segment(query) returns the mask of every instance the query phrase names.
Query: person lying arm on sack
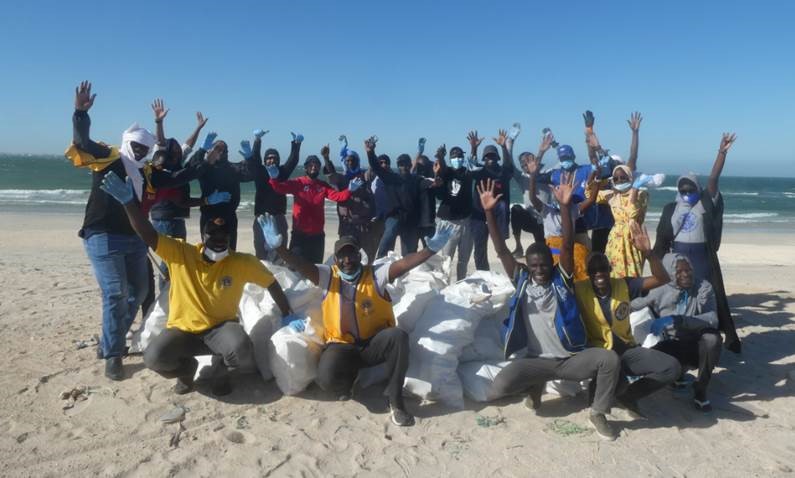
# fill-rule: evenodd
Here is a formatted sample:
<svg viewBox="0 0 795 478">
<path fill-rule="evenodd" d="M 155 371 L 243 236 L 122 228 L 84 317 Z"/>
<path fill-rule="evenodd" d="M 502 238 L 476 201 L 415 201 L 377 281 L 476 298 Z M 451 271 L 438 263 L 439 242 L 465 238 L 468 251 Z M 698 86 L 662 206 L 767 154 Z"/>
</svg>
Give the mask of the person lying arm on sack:
<svg viewBox="0 0 795 478">
<path fill-rule="evenodd" d="M 231 232 L 223 217 L 210 218 L 202 230 L 202 242 L 196 246 L 157 233 L 134 199 L 130 180 L 124 181 L 110 172 L 103 181 L 101 189 L 121 203 L 135 231 L 167 264 L 171 281 L 169 296 L 169 315 L 166 329 L 154 339 L 144 352 L 144 362 L 147 367 L 167 378 L 176 378 L 175 393 L 183 394 L 191 391 L 197 366 L 196 355 L 213 354 L 218 358 L 211 390 L 216 396 L 231 393 L 230 375 L 254 372 L 255 366 L 251 341 L 236 316 L 245 283 L 252 283 L 267 289 L 285 317 L 289 317 L 292 312 L 283 291 L 269 270 L 253 255 L 236 252 L 230 248 Z"/>
<path fill-rule="evenodd" d="M 686 256 L 674 253 L 670 253 L 663 257 L 663 263 L 672 280 L 666 285 L 652 290 L 646 296 L 634 299 L 631 304 L 633 310 L 639 310 L 649 306 L 657 318 L 652 324 L 650 333 L 661 336 L 662 340 L 653 349 L 664 352 L 678 359 L 682 367 L 698 368 L 698 376 L 693 384 L 694 404 L 697 409 L 706 412 L 712 409 L 706 393 L 713 370 L 720 358 L 722 339 L 718 329 L 718 321 L 715 294 L 711 284 L 705 280 L 695 280 L 692 266 Z"/>
<path fill-rule="evenodd" d="M 525 255 L 526 265 L 515 260 L 497 226 L 494 212 L 499 196 L 495 195 L 493 181 L 487 180 L 480 183 L 477 188 L 485 211 L 490 235 L 506 274 L 513 279 L 518 290 L 510 303 L 510 314 L 503 327 L 504 356 L 511 361 L 495 378 L 489 393 L 491 400 L 509 395 L 527 394 L 526 406 L 536 411 L 541 405 L 541 396 L 548 380 L 562 379 L 579 381 L 591 378 L 595 385 L 592 396 L 590 421 L 600 436 L 609 440 L 615 439 L 617 434 L 606 420 L 620 373 L 619 357 L 613 352 L 602 348 L 585 348 L 585 330 L 580 318 L 573 288 L 573 221 L 570 213 L 573 185 L 565 183 L 553 190 L 561 209 L 562 225 L 562 242 L 559 265 L 554 266 L 550 249 L 544 242 L 537 242 L 528 247 Z"/>
<path fill-rule="evenodd" d="M 387 284 L 423 263 L 444 246 L 457 227 L 444 221 L 437 225 L 434 236 L 426 238 L 427 248 L 389 264 L 363 266 L 359 243 L 352 236 L 343 236 L 334 244 L 334 266 L 314 264 L 284 248 L 283 237 L 278 231 L 272 217 L 259 216 L 267 247 L 276 250 L 287 265 L 325 291 L 322 305 L 325 347 L 319 359 L 317 382 L 321 388 L 342 400 L 349 398 L 359 368 L 385 363 L 390 376 L 386 391 L 388 396 L 392 422 L 400 427 L 414 424 L 414 417 L 406 411 L 402 395 L 402 389 L 408 365 L 409 344 L 407 333 L 396 326 L 391 300 L 386 289 Z"/>
</svg>

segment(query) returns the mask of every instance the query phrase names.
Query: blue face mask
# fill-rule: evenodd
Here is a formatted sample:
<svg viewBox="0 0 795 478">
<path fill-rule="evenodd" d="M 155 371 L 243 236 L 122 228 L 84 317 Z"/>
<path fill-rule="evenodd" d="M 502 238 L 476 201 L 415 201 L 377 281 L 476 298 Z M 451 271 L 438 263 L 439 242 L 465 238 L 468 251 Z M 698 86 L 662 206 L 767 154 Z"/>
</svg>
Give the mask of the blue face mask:
<svg viewBox="0 0 795 478">
<path fill-rule="evenodd" d="M 692 193 L 688 193 L 684 194 L 680 193 L 681 198 L 691 206 L 693 206 L 698 202 L 700 198 L 700 194 L 696 192 L 690 192 Z"/>
<path fill-rule="evenodd" d="M 561 161 L 561 168 L 564 170 L 568 171 L 572 170 L 575 166 L 575 164 L 573 160 L 563 160 L 565 161 Z"/>
<path fill-rule="evenodd" d="M 613 187 L 615 190 L 622 193 L 627 191 L 631 188 L 632 184 L 633 183 L 627 182 L 624 183 L 614 184 Z"/>
<path fill-rule="evenodd" d="M 344 280 L 348 282 L 356 282 L 359 278 L 361 275 L 362 271 L 362 267 L 360 264 L 356 271 L 352 274 L 348 274 L 343 271 L 340 268 L 339 273 L 340 277 Z"/>
<path fill-rule="evenodd" d="M 463 165 L 463 158 L 457 157 L 451 157 L 450 159 L 451 167 L 454 169 L 458 169 L 462 167 Z"/>
</svg>

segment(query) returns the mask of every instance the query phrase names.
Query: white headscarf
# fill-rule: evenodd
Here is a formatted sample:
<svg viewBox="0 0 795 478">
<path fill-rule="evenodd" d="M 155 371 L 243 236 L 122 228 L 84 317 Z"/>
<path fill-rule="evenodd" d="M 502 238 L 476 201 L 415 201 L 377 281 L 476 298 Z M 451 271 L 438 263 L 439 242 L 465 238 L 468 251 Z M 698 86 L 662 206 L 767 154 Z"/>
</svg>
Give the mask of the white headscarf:
<svg viewBox="0 0 795 478">
<path fill-rule="evenodd" d="M 133 123 L 128 129 L 123 132 L 121 146 L 119 152 L 124 165 L 127 176 L 131 178 L 134 188 L 135 193 L 139 200 L 142 199 L 143 185 L 143 176 L 138 170 L 144 167 L 148 155 L 140 160 L 136 160 L 131 144 L 132 141 L 149 147 L 150 154 L 157 139 L 147 130 L 140 127 L 137 123 Z"/>
</svg>

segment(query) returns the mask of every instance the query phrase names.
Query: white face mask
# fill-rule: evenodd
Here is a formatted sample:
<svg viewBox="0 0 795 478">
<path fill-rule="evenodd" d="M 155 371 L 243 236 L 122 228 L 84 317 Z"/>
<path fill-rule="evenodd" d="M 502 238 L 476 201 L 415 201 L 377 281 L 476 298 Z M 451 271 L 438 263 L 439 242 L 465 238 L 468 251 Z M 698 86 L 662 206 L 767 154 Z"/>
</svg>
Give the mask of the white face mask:
<svg viewBox="0 0 795 478">
<path fill-rule="evenodd" d="M 203 252 L 206 258 L 214 262 L 218 262 L 228 256 L 229 252 L 228 248 L 222 251 L 218 252 L 214 251 L 211 249 L 205 246 Z"/>
<path fill-rule="evenodd" d="M 619 192 L 623 192 L 622 193 L 627 191 L 631 188 L 632 184 L 631 182 L 625 182 L 623 183 L 615 184 L 614 183 L 613 188 Z"/>
</svg>

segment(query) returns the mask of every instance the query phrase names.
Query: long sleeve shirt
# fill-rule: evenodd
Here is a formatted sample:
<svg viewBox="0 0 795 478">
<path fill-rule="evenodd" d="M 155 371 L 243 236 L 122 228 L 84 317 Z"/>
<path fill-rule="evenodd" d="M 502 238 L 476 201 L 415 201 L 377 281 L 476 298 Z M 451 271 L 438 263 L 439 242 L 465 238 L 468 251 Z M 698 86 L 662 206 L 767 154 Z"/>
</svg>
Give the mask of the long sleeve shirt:
<svg viewBox="0 0 795 478">
<path fill-rule="evenodd" d="M 347 201 L 352 196 L 349 189 L 338 191 L 325 182 L 317 179 L 312 179 L 306 176 L 282 181 L 271 178 L 269 184 L 277 194 L 293 194 L 293 229 L 308 235 L 317 235 L 324 231 L 325 216 L 324 207 L 325 199 L 337 202 Z"/>
<path fill-rule="evenodd" d="M 201 205 L 201 212 L 212 217 L 228 217 L 235 214 L 240 201 L 240 183 L 251 181 L 252 177 L 245 162 L 232 163 L 227 160 L 219 160 L 214 165 L 205 167 L 199 181 L 202 197 L 207 197 L 215 191 L 230 193 L 231 197 L 229 202 L 212 205 Z M 191 159 L 192 163 L 197 154 L 204 152 L 200 147 Z"/>
<path fill-rule="evenodd" d="M 255 215 L 260 215 L 266 213 L 274 215 L 282 215 L 286 214 L 286 195 L 275 192 L 270 183 L 271 179 L 261 157 L 261 140 L 256 139 L 253 146 L 252 155 L 245 160 L 255 183 L 255 204 L 254 209 Z M 279 166 L 279 175 L 277 179 L 280 181 L 285 181 L 290 177 L 298 164 L 300 151 L 300 143 L 292 142 L 290 155 L 285 163 Z"/>
</svg>

